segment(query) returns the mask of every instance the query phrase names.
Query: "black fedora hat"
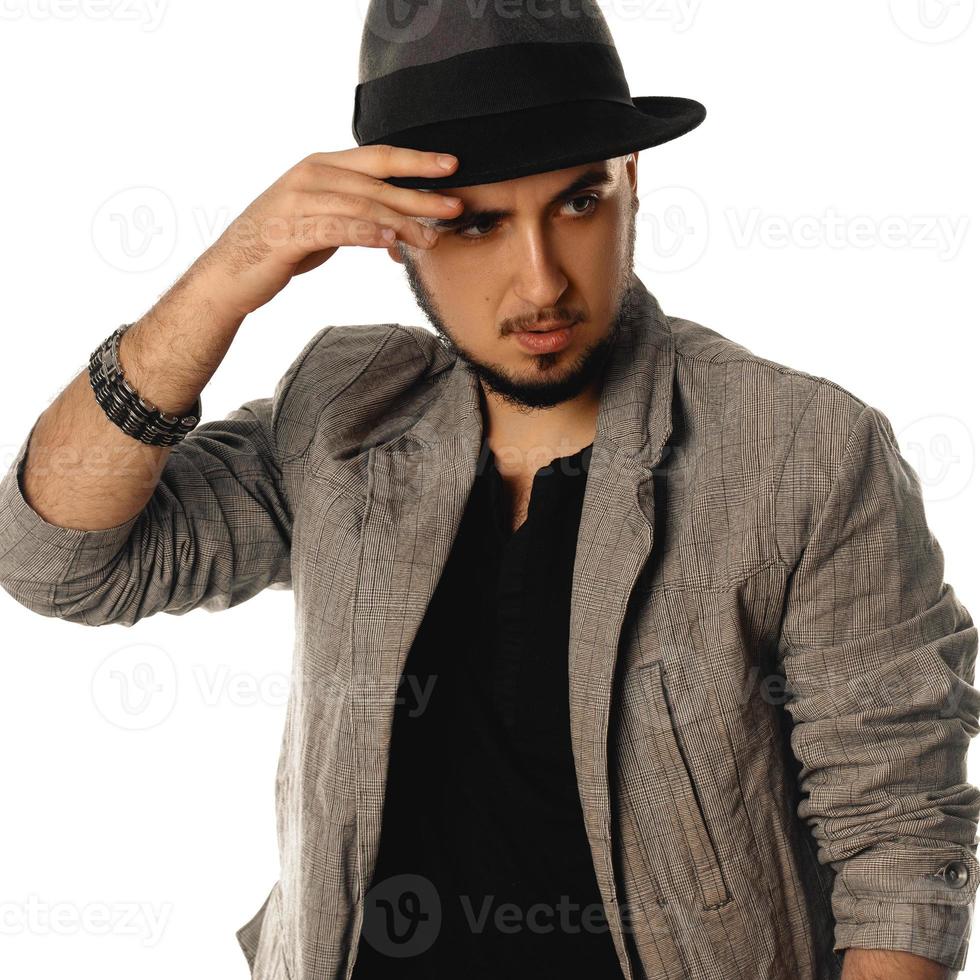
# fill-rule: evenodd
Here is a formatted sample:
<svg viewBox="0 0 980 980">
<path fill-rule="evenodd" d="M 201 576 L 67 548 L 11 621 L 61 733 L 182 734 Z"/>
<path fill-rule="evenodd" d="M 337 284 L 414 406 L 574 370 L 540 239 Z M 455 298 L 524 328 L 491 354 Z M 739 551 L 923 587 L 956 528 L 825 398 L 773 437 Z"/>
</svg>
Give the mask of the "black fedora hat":
<svg viewBox="0 0 980 980">
<path fill-rule="evenodd" d="M 352 126 L 357 145 L 387 143 L 422 150 L 452 153 L 460 159 L 457 169 L 445 177 L 388 177 L 386 182 L 401 187 L 432 189 L 490 183 L 615 157 L 670 141 L 696 128 L 705 119 L 706 107 L 693 99 L 669 96 L 631 97 L 618 53 L 602 12 L 591 0 L 369 0 L 362 39 Z"/>
</svg>

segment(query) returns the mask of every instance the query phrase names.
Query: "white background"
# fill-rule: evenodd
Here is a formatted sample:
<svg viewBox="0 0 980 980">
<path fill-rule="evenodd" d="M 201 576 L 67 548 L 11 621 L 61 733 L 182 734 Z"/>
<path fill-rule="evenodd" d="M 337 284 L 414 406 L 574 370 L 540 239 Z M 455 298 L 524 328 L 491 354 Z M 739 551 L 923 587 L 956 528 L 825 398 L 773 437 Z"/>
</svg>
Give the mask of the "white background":
<svg viewBox="0 0 980 980">
<path fill-rule="evenodd" d="M 930 525 L 946 554 L 946 575 L 967 607 L 979 615 L 976 437 L 980 423 L 976 354 L 980 195 L 976 113 L 980 34 L 972 0 L 736 4 L 626 1 L 602 4 L 635 95 L 684 95 L 704 102 L 708 119 L 692 134 L 640 154 L 637 272 L 667 313 L 701 322 L 764 356 L 833 380 L 886 413 L 922 481 Z M 195 977 L 246 978 L 246 963 L 232 933 L 253 914 L 278 876 L 273 793 L 293 635 L 293 593 L 269 591 L 222 615 L 156 616 L 133 627 L 89 628 L 34 616 L 2 592 L 0 883 L 0 975 L 21 980 L 80 977 L 170 980 L 190 968 Z M 0 160 L 0 306 L 6 355 L 0 397 L 0 445 L 5 469 L 34 421 L 115 326 L 138 319 L 251 200 L 308 153 L 354 146 L 351 117 L 363 12 L 360 3 L 103 0 L 1 0 L 0 15 L 3 156 Z M 267 394 L 312 333 L 328 323 L 424 322 L 398 267 L 381 249 L 344 249 L 248 319 L 203 397 L 205 419 L 219 418 L 250 398 Z M 119 676 L 147 659 L 165 667 L 152 713 L 132 713 L 120 699 Z M 979 777 L 976 749 L 970 757 L 970 781 Z"/>
</svg>

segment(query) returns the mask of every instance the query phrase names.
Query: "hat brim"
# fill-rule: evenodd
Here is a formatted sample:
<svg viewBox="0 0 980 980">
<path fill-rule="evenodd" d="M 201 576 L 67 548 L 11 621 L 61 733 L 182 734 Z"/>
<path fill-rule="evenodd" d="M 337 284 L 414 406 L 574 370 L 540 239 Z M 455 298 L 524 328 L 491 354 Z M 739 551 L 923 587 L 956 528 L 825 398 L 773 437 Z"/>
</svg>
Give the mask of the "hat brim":
<svg viewBox="0 0 980 980">
<path fill-rule="evenodd" d="M 451 153 L 460 160 L 455 172 L 441 178 L 402 176 L 384 178 L 392 186 L 420 189 L 439 189 L 491 183 L 616 157 L 668 142 L 695 129 L 705 118 L 707 109 L 698 101 L 681 97 L 653 96 L 632 98 L 633 105 L 603 100 L 585 100 L 552 104 L 496 114 L 450 120 L 404 130 L 376 141 L 421 150 Z"/>
</svg>

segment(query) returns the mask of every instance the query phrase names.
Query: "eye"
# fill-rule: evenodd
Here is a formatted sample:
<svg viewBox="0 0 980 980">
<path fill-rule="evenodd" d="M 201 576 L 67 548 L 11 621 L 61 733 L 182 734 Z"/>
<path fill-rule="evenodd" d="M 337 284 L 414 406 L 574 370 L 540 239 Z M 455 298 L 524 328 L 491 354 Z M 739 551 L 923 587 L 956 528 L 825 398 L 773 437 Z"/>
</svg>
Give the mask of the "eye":
<svg viewBox="0 0 980 980">
<path fill-rule="evenodd" d="M 585 202 L 589 205 L 586 210 L 574 211 L 575 217 L 586 217 L 593 214 L 600 200 L 600 194 L 591 193 L 569 198 L 563 206 L 573 205 L 577 202 Z M 456 229 L 454 234 L 462 239 L 470 241 L 480 241 L 488 238 L 498 222 L 491 223 L 487 233 L 474 235 L 463 234 L 464 232 L 484 226 L 488 223 L 485 218 L 467 225 Z"/>
<path fill-rule="evenodd" d="M 582 195 L 571 199 L 566 203 L 573 204 L 579 201 L 584 201 L 592 205 L 597 205 L 600 199 L 597 193 Z M 591 207 L 585 212 L 576 212 L 579 213 L 590 213 L 595 208 Z"/>
</svg>

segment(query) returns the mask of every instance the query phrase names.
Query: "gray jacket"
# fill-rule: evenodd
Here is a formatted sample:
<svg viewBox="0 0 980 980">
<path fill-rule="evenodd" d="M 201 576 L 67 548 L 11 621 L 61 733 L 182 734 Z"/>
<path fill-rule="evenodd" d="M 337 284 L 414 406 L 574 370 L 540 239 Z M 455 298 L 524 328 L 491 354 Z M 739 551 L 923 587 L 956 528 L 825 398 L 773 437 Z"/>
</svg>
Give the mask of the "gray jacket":
<svg viewBox="0 0 980 980">
<path fill-rule="evenodd" d="M 666 315 L 634 275 L 635 307 L 616 344 L 602 394 L 577 543 L 570 619 L 569 694 L 575 769 L 596 876 L 627 980 L 798 980 L 838 977 L 847 946 L 906 950 L 963 969 L 980 869 L 976 856 L 980 790 L 966 781 L 967 748 L 978 729 L 979 692 L 973 685 L 978 630 L 943 575 L 943 553 L 927 527 L 918 476 L 901 455 L 887 417 L 835 383 L 767 360 L 702 325 Z M 226 609 L 271 586 L 295 591 L 296 635 L 290 694 L 275 787 L 281 875 L 237 936 L 254 980 L 349 979 L 379 839 L 392 713 L 402 667 L 451 547 L 475 474 L 482 424 L 477 378 L 427 328 L 395 324 L 325 326 L 310 340 L 269 397 L 251 400 L 224 419 L 203 423 L 170 453 L 156 492 L 142 512 L 118 527 L 84 531 L 47 524 L 24 500 L 20 478 L 30 432 L 0 485 L 0 583 L 19 603 L 39 613 L 89 625 L 132 624 L 151 614 Z"/>
</svg>

